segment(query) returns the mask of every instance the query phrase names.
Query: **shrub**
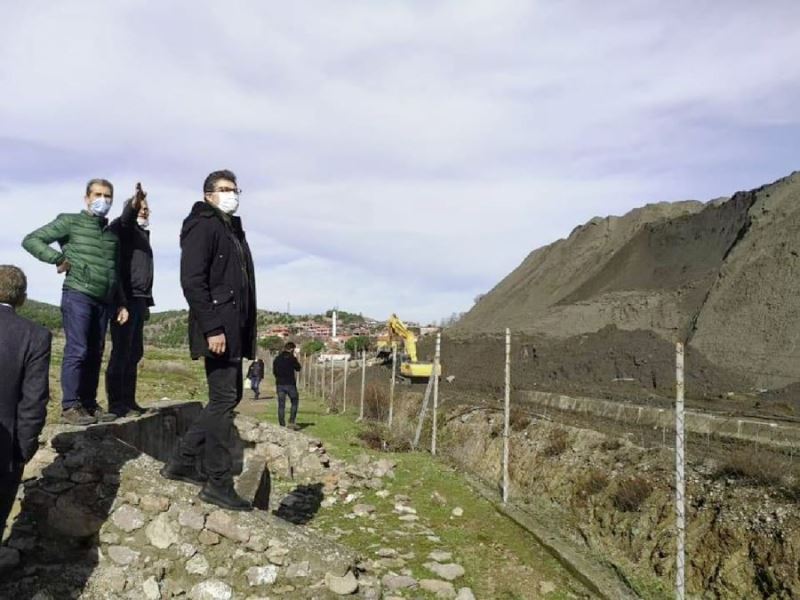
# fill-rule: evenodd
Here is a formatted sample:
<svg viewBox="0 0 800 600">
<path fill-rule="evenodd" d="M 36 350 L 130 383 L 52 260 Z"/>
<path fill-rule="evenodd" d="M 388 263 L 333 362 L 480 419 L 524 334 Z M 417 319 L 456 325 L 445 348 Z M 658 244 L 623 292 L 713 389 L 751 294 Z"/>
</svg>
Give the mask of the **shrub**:
<svg viewBox="0 0 800 600">
<path fill-rule="evenodd" d="M 600 448 L 605 451 L 614 451 L 618 450 L 622 447 L 622 443 L 617 439 L 606 439 L 600 444 Z"/>
<path fill-rule="evenodd" d="M 549 457 L 554 457 L 562 454 L 569 448 L 569 439 L 568 432 L 560 428 L 550 430 L 548 437 L 548 443 L 544 450 L 544 454 Z"/>
<path fill-rule="evenodd" d="M 754 484 L 775 485 L 780 483 L 786 470 L 784 462 L 766 453 L 760 453 L 744 450 L 737 450 L 728 456 L 726 460 L 720 464 L 716 472 L 716 476 L 722 478 L 732 478 L 744 480 Z"/>
<path fill-rule="evenodd" d="M 624 480 L 619 483 L 617 489 L 612 498 L 614 506 L 619 510 L 623 512 L 633 512 L 638 511 L 644 501 L 649 497 L 652 492 L 652 486 L 647 480 L 641 477 L 635 476 Z"/>
<path fill-rule="evenodd" d="M 605 472 L 595 469 L 584 475 L 578 482 L 576 486 L 576 493 L 580 496 L 592 496 L 597 494 L 604 490 L 608 484 L 608 477 Z"/>
<path fill-rule="evenodd" d="M 518 406 L 512 406 L 510 412 L 509 418 L 510 422 L 510 429 L 513 431 L 524 431 L 531 422 L 531 418 L 527 411 Z"/>
<path fill-rule="evenodd" d="M 358 434 L 359 439 L 370 449 L 377 450 L 395 452 L 407 452 L 411 450 L 411 443 L 406 437 L 393 431 L 383 424 L 379 423 L 371 423 L 364 427 Z"/>
<path fill-rule="evenodd" d="M 388 394 L 383 388 L 376 384 L 372 383 L 367 385 L 365 391 L 364 410 L 365 418 L 373 420 L 383 421 L 388 417 L 389 401 Z"/>
</svg>

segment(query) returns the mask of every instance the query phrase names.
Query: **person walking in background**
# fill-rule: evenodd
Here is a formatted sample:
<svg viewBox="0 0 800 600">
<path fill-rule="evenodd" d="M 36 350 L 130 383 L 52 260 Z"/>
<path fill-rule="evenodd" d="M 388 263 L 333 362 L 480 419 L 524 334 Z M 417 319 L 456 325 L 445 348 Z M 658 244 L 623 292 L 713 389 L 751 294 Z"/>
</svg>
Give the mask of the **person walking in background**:
<svg viewBox="0 0 800 600">
<path fill-rule="evenodd" d="M 299 395 L 296 383 L 296 373 L 300 371 L 302 367 L 295 354 L 296 345 L 292 342 L 288 342 L 280 354 L 273 360 L 273 373 L 275 377 L 278 400 L 278 418 L 280 426 L 286 426 L 285 419 L 285 411 L 286 397 L 288 396 L 291 402 L 289 428 L 297 430 L 296 420 L 299 404 Z"/>
<path fill-rule="evenodd" d="M 256 358 L 256 286 L 252 259 L 240 218 L 234 216 L 239 204 L 239 191 L 234 173 L 226 170 L 211 173 L 203 183 L 204 201 L 195 203 L 183 224 L 181 235 L 181 283 L 189 308 L 189 340 L 192 359 L 204 358 L 209 394 L 209 400 L 203 411 L 186 432 L 174 454 L 161 472 L 165 478 L 203 484 L 199 496 L 203 501 L 233 510 L 252 510 L 251 504 L 237 495 L 233 485 L 232 445 L 233 413 L 243 394 L 242 360 Z M 205 474 L 197 469 L 201 456 Z"/>
<path fill-rule="evenodd" d="M 0 488 L 0 540 L 2 538 L 6 522 L 13 505 L 25 465 L 34 455 L 38 447 L 38 438 L 46 419 L 46 406 L 49 399 L 49 369 L 51 353 L 51 334 L 47 329 L 18 316 L 15 311 L 25 302 L 27 283 L 25 275 L 18 267 L 0 264 L 0 382 Z"/>
<path fill-rule="evenodd" d="M 87 425 L 100 421 L 114 420 L 116 416 L 101 409 L 97 403 L 97 391 L 108 323 L 113 311 L 117 324 L 124 325 L 128 318 L 126 303 L 118 275 L 119 239 L 116 233 L 109 228 L 106 217 L 113 203 L 113 185 L 105 179 L 92 179 L 87 183 L 84 201 L 85 209 L 78 213 L 61 214 L 52 222 L 34 231 L 24 238 L 22 246 L 37 259 L 56 266 L 59 274 L 66 273 L 62 293 L 61 308 L 64 334 L 66 339 L 61 372 L 62 402 L 62 422 L 75 425 Z M 50 247 L 58 242 L 59 250 Z"/>
<path fill-rule="evenodd" d="M 263 360 L 259 358 L 250 364 L 247 374 L 247 378 L 250 382 L 251 388 L 254 394 L 254 400 L 258 400 L 260 392 L 259 391 L 260 384 L 264 377 L 265 367 Z"/>
<path fill-rule="evenodd" d="M 146 194 L 138 182 L 134 196 L 125 203 L 120 217 L 111 222 L 108 228 L 116 233 L 120 241 L 120 280 L 127 303 L 129 318 L 123 325 L 112 320 L 111 327 L 112 349 L 106 373 L 106 389 L 110 413 L 122 416 L 131 413 L 138 415 L 144 414 L 147 410 L 138 404 L 136 397 L 138 366 L 143 356 L 143 337 L 144 323 L 149 317 L 149 310 L 154 304 L 152 294 L 154 275 L 153 254 L 150 242 L 149 222 L 150 212 Z"/>
</svg>

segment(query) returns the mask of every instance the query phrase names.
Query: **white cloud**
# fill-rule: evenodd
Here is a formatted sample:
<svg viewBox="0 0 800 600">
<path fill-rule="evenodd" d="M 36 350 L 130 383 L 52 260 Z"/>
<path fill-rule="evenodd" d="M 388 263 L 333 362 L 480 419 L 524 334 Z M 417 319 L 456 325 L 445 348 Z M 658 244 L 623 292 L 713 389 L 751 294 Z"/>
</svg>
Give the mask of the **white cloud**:
<svg viewBox="0 0 800 600">
<path fill-rule="evenodd" d="M 58 294 L 56 279 L 17 250 L 20 237 L 58 212 L 78 208 L 83 180 L 99 174 L 113 178 L 121 195 L 139 178 L 147 184 L 155 210 L 153 236 L 158 262 L 157 294 L 163 308 L 183 305 L 177 281 L 177 231 L 208 170 L 225 166 L 238 171 L 245 192 L 242 211 L 259 267 L 261 304 L 322 310 L 338 301 L 342 307 L 380 316 L 395 311 L 409 318 L 431 319 L 465 309 L 535 247 L 560 237 L 591 216 L 623 212 L 646 201 L 711 197 L 764 183 L 790 169 L 798 124 L 800 8 L 795 2 L 747 3 L 646 2 L 624 3 L 478 1 L 424 2 L 195 2 L 150 3 L 85 1 L 70 3 L 21 3 L 4 9 L 5 21 L 14 23 L 0 39 L 0 148 L 11 160 L 0 163 L 0 203 L 14 203 L 15 221 L 0 232 L 3 260 L 22 262 L 31 273 L 32 296 L 51 299 Z"/>
</svg>

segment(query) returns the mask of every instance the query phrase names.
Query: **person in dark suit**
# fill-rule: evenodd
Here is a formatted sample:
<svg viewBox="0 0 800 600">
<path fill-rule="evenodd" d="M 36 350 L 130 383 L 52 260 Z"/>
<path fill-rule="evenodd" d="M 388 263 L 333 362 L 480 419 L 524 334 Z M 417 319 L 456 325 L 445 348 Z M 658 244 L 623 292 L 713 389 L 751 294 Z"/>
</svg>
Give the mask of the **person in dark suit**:
<svg viewBox="0 0 800 600">
<path fill-rule="evenodd" d="M 191 359 L 204 358 L 209 394 L 209 400 L 203 411 L 184 435 L 173 456 L 161 471 L 162 477 L 204 485 L 199 495 L 201 500 L 230 510 L 252 510 L 252 505 L 237 494 L 233 485 L 232 439 L 234 410 L 241 400 L 243 392 L 243 358 L 254 359 L 256 354 L 256 288 L 252 257 L 240 219 L 234 215 L 239 206 L 239 191 L 234 173 L 226 170 L 210 173 L 204 183 L 204 201 L 195 203 L 183 224 L 181 235 L 181 285 L 189 307 L 188 323 Z M 199 472 L 198 465 L 201 459 L 205 473 Z"/>
<path fill-rule="evenodd" d="M 25 464 L 32 458 L 38 447 L 38 437 L 45 423 L 47 402 L 49 398 L 49 372 L 51 349 L 51 335 L 48 330 L 17 315 L 16 310 L 26 299 L 27 282 L 24 273 L 17 267 L 0 264 L 0 382 L 0 488 L 0 539 L 5 528 L 5 524 L 14 502 Z"/>
</svg>

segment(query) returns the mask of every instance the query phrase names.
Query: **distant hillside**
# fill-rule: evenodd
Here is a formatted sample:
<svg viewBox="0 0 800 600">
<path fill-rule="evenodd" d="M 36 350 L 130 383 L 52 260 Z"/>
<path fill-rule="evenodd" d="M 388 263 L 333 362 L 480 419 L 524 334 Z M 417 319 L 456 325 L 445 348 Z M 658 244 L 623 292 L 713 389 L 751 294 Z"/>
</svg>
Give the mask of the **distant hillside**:
<svg viewBox="0 0 800 600">
<path fill-rule="evenodd" d="M 144 328 L 145 343 L 152 346 L 169 347 L 179 347 L 188 344 L 187 329 L 188 310 L 170 310 L 152 313 Z M 23 316 L 54 331 L 62 329 L 61 307 L 29 299 L 19 312 Z M 311 321 L 321 323 L 330 322 L 330 310 L 327 315 L 317 314 L 292 315 L 285 312 L 258 310 L 258 326 L 260 331 L 271 325 L 291 325 L 295 323 Z M 361 315 L 340 311 L 339 321 L 341 325 L 350 324 L 360 324 L 370 321 Z"/>
<path fill-rule="evenodd" d="M 23 306 L 19 309 L 18 314 L 54 331 L 62 329 L 62 320 L 60 307 L 53 305 L 33 300 L 27 300 Z"/>
</svg>

